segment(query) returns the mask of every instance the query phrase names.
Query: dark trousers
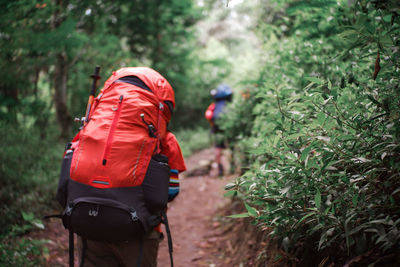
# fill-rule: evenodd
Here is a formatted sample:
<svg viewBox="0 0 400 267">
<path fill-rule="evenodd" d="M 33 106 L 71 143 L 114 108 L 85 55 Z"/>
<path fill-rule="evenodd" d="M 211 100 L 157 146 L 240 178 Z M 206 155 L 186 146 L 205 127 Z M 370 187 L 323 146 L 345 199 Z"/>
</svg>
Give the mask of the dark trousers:
<svg viewBox="0 0 400 267">
<path fill-rule="evenodd" d="M 109 242 L 86 240 L 86 247 L 84 251 L 85 255 L 83 267 L 137 267 L 140 253 L 140 243 L 142 242 L 142 246 L 141 267 L 157 267 L 157 256 L 161 233 L 154 230 L 142 238 L 142 241 L 136 240 L 124 242 Z M 80 259 L 82 259 L 82 252 L 83 242 L 82 238 L 79 238 L 78 248 L 79 250 Z"/>
</svg>

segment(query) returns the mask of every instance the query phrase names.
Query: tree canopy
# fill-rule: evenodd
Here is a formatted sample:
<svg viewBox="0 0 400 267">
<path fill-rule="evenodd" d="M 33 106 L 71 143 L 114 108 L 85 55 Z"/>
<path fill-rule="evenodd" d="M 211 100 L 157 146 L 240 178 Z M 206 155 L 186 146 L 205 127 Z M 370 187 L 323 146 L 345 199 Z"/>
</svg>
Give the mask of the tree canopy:
<svg viewBox="0 0 400 267">
<path fill-rule="evenodd" d="M 324 263 L 344 265 L 356 258 L 360 262 L 368 256 L 374 265 L 382 255 L 397 255 L 400 243 L 399 184 L 400 93 L 400 6 L 397 0 L 196 0 L 130 0 L 76 0 L 12 1 L 0 0 L 0 166 L 1 236 L 16 237 L 28 229 L 17 224 L 31 217 L 52 202 L 57 180 L 63 144 L 74 136 L 79 127 L 72 118 L 84 116 L 94 66 L 101 66 L 100 87 L 113 71 L 126 66 L 149 66 L 160 72 L 171 84 L 175 91 L 177 107 L 169 127 L 196 138 L 208 125 L 202 114 L 211 101 L 210 90 L 222 83 L 228 83 L 234 90 L 234 99 L 221 119 L 223 129 L 241 172 L 227 187 L 228 195 L 244 204 L 244 212 L 230 216 L 236 218 L 249 217 L 260 230 L 273 238 L 288 256 L 288 264 L 318 265 Z M 258 261 L 266 260 L 266 254 L 260 254 Z"/>
</svg>

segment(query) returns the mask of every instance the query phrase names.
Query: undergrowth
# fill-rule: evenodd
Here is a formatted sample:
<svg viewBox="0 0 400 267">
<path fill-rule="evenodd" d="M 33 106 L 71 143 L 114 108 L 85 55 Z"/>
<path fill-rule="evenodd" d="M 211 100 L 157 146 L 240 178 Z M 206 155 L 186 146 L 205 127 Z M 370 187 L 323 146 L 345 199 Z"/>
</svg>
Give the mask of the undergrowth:
<svg viewBox="0 0 400 267">
<path fill-rule="evenodd" d="M 268 229 L 284 251 L 293 255 L 292 263 L 305 266 L 313 260 L 312 264 L 344 264 L 351 262 L 362 264 L 379 264 L 379 256 L 391 256 L 398 263 L 398 253 L 400 249 L 400 157 L 399 93 L 400 73 L 400 26 L 399 5 L 392 1 L 377 2 L 373 1 L 338 2 L 330 1 L 284 1 L 266 16 L 271 16 L 272 23 L 259 30 L 265 37 L 266 63 L 256 84 L 248 85 L 251 89 L 247 96 L 235 101 L 224 119 L 225 131 L 233 142 L 247 148 L 248 171 L 227 187 L 245 203 L 246 212 L 235 217 L 251 217 L 261 230 Z M 237 123 L 244 115 L 248 118 L 238 127 Z"/>
<path fill-rule="evenodd" d="M 211 138 L 209 129 L 198 127 L 199 128 L 187 129 L 181 129 L 175 132 L 174 132 L 181 148 L 184 157 L 188 157 L 195 152 L 200 150 L 211 146 Z"/>
<path fill-rule="evenodd" d="M 47 132 L 47 137 L 41 137 L 40 130 L 33 128 L 7 124 L 2 124 L 0 128 L 0 148 L 0 200 L 2 204 L 0 210 L 0 233 L 1 245 L 0 266 L 40 266 L 46 251 L 43 245 L 46 241 L 33 240 L 24 238 L 23 235 L 34 229 L 43 229 L 44 227 L 39 218 L 49 213 L 52 209 L 57 207 L 55 196 L 63 148 L 63 144 L 58 144 L 51 130 Z"/>
</svg>

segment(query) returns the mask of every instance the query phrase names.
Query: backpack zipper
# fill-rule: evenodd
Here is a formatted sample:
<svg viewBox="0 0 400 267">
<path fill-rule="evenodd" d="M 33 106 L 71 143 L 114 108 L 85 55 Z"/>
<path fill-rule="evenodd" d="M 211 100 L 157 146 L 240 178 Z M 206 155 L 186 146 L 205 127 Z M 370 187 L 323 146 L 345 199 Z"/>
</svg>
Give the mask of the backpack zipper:
<svg viewBox="0 0 400 267">
<path fill-rule="evenodd" d="M 103 156 L 102 165 L 104 166 L 106 165 L 108 156 L 111 150 L 111 147 L 113 139 L 116 126 L 120 116 L 121 108 L 123 100 L 123 96 L 122 94 L 119 98 L 119 101 L 117 106 L 114 110 L 114 107 L 112 108 L 115 112 L 114 116 L 110 129 L 107 140 Z"/>
</svg>

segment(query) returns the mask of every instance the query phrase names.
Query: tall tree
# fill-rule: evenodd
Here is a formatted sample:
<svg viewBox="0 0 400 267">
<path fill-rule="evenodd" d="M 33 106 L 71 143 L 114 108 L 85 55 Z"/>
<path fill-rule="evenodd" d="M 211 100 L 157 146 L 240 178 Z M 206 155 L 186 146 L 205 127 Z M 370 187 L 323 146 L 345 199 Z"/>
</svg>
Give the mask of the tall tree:
<svg viewBox="0 0 400 267">
<path fill-rule="evenodd" d="M 103 38 L 103 42 L 99 43 L 97 34 L 105 35 L 112 30 L 107 27 L 103 27 L 103 21 L 108 21 L 110 17 L 106 10 L 113 6 L 112 1 L 99 1 L 58 0 L 35 3 L 25 0 L 1 2 L 1 34 L 0 43 L 2 50 L 0 57 L 0 65 L 9 70 L 0 74 L 1 82 L 0 105 L 5 107 L 7 112 L 0 108 L 1 117 L 10 121 L 16 121 L 17 113 L 22 111 L 21 98 L 34 94 L 38 94 L 39 73 L 43 73 L 49 77 L 50 84 L 53 89 L 53 101 L 56 112 L 57 121 L 60 127 L 61 138 L 70 138 L 71 120 L 69 100 L 70 93 L 68 88 L 80 88 L 78 84 L 83 82 L 78 80 L 72 81 L 70 78 L 71 74 L 76 68 L 77 63 L 85 65 L 98 64 L 94 59 L 103 46 L 107 47 L 108 42 L 113 42 L 119 45 L 113 49 L 120 49 L 119 40 Z M 80 61 L 85 55 L 85 61 Z M 98 32 L 97 25 L 101 26 Z M 98 58 L 104 61 L 104 57 Z M 39 117 L 40 113 L 34 116 Z"/>
<path fill-rule="evenodd" d="M 2 65 L 7 66 L 11 71 L 7 73 L 2 81 L 2 91 L 3 99 L 14 99 L 14 101 L 5 100 L 8 106 L 13 106 L 15 111 L 20 109 L 21 95 L 26 96 L 38 94 L 38 78 L 40 72 L 45 72 L 51 75 L 54 87 L 54 101 L 57 112 L 57 117 L 62 133 L 68 133 L 70 126 L 70 117 L 67 104 L 67 94 L 68 68 L 75 63 L 80 48 L 85 41 L 76 30 L 76 23 L 72 16 L 79 16 L 74 11 L 73 4 L 68 1 L 58 1 L 36 4 L 30 1 L 14 1 L 12 2 L 2 3 L 2 10 L 3 34 L 6 38 L 1 39 L 3 50 L 0 61 Z"/>
<path fill-rule="evenodd" d="M 204 87 L 195 87 L 196 77 L 194 70 L 201 66 L 201 61 L 193 52 L 198 49 L 196 42 L 195 29 L 194 27 L 201 17 L 201 9 L 191 0 L 171 0 L 163 1 L 157 0 L 141 1 L 137 0 L 135 1 L 121 1 L 118 10 L 115 14 L 118 19 L 118 30 L 120 35 L 126 36 L 128 45 L 132 55 L 151 66 L 165 76 L 171 82 L 176 94 L 177 107 L 173 121 L 186 126 L 193 124 L 193 117 L 187 116 L 189 114 L 198 114 L 199 103 L 202 99 L 196 96 L 197 92 L 201 91 Z M 188 96 L 192 97 L 188 102 Z"/>
</svg>

